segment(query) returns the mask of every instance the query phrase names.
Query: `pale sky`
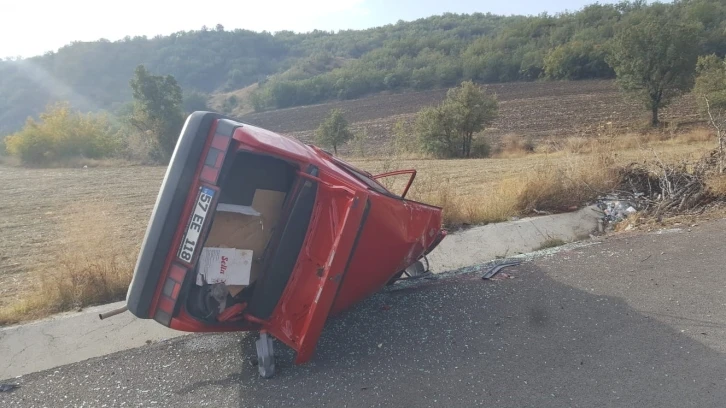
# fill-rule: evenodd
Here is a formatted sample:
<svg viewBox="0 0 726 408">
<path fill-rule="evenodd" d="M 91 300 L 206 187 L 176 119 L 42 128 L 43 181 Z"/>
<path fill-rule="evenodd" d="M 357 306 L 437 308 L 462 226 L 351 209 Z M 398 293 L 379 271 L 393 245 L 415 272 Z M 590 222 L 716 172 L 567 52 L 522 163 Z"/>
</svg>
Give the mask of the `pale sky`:
<svg viewBox="0 0 726 408">
<path fill-rule="evenodd" d="M 258 31 L 274 31 L 286 30 L 305 32 L 315 29 L 330 30 L 367 28 L 449 12 L 461 13 L 490 12 L 497 14 L 537 14 L 544 11 L 554 13 L 567 10 L 574 11 L 596 0 L 438 0 L 236 0 L 175 0 L 0 0 L 0 57 L 17 56 L 28 57 L 55 50 L 73 41 L 91 41 L 103 38 L 114 41 L 126 36 L 167 34 L 183 30 L 196 30 L 205 25 L 212 28 L 219 22 L 228 30 L 240 28 Z M 611 0 L 601 0 L 600 3 L 616 3 Z"/>
</svg>

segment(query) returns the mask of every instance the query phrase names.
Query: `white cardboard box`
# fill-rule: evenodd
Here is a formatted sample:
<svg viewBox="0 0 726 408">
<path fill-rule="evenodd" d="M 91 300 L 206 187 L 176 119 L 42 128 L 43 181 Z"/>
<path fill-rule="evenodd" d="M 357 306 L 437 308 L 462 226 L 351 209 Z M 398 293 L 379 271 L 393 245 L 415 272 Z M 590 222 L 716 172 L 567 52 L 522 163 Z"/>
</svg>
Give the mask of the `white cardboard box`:
<svg viewBox="0 0 726 408">
<path fill-rule="evenodd" d="M 205 247 L 202 250 L 198 263 L 198 272 L 196 281 L 197 285 L 202 285 L 205 280 L 207 284 L 223 283 L 227 285 L 250 285 L 250 274 L 253 257 L 253 251 L 249 250 L 232 248 L 211 248 Z"/>
</svg>

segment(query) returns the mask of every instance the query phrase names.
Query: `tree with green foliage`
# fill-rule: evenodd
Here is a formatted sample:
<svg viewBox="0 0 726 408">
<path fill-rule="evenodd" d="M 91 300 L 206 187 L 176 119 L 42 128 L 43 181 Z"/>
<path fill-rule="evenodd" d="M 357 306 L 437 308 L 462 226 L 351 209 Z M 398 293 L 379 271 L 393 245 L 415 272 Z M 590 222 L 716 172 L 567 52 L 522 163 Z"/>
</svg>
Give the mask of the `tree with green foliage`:
<svg viewBox="0 0 726 408">
<path fill-rule="evenodd" d="M 342 111 L 338 109 L 332 109 L 326 119 L 321 123 L 315 133 L 315 141 L 320 145 L 326 147 L 332 147 L 336 156 L 337 154 L 337 148 L 341 145 L 349 140 L 353 137 L 353 133 L 349 130 L 347 121 L 344 117 Z"/>
<path fill-rule="evenodd" d="M 133 91 L 134 109 L 130 121 L 139 131 L 152 137 L 156 144 L 156 159 L 166 163 L 171 157 L 184 122 L 184 114 L 182 110 L 182 91 L 172 75 L 160 76 L 151 74 L 143 65 L 139 65 L 135 71 L 134 77 L 129 81 Z"/>
<path fill-rule="evenodd" d="M 616 72 L 618 82 L 622 89 L 640 99 L 652 113 L 651 124 L 656 127 L 659 123 L 659 109 L 667 105 L 676 96 L 690 89 L 693 83 L 698 47 L 699 29 L 698 25 L 678 18 L 675 10 L 667 6 L 655 4 L 650 8 L 634 13 L 625 20 L 611 43 L 608 62 Z"/>
<path fill-rule="evenodd" d="M 726 60 L 719 58 L 717 55 L 713 54 L 708 56 L 699 57 L 697 65 L 697 76 L 694 91 L 698 98 L 699 106 L 704 117 L 715 130 L 717 134 L 719 155 L 719 173 L 723 173 L 724 169 L 724 147 L 726 135 Z"/>
<path fill-rule="evenodd" d="M 424 109 L 417 114 L 415 126 L 417 136 L 421 147 L 424 152 L 443 158 L 460 157 L 467 158 L 472 157 L 472 153 L 478 153 L 472 149 L 474 142 L 474 135 L 482 130 L 496 119 L 498 112 L 498 102 L 495 95 L 489 95 L 479 86 L 470 81 L 465 81 L 458 87 L 450 89 L 444 102 L 438 106 Z"/>
</svg>

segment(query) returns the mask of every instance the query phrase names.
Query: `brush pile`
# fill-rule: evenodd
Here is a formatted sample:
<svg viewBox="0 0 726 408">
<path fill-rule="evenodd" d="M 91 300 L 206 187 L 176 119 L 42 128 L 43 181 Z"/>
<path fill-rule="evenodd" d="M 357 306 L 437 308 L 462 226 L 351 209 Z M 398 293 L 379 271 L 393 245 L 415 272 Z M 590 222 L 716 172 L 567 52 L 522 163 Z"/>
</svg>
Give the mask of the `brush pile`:
<svg viewBox="0 0 726 408">
<path fill-rule="evenodd" d="M 619 170 L 619 189 L 615 192 L 619 199 L 625 199 L 631 202 L 637 210 L 649 215 L 660 217 L 679 214 L 696 214 L 704 211 L 708 205 L 721 197 L 710 191 L 707 185 L 707 180 L 709 176 L 718 171 L 717 155 L 711 154 L 696 163 L 683 162 L 674 164 L 665 164 L 658 160 L 648 165 L 632 164 Z"/>
</svg>

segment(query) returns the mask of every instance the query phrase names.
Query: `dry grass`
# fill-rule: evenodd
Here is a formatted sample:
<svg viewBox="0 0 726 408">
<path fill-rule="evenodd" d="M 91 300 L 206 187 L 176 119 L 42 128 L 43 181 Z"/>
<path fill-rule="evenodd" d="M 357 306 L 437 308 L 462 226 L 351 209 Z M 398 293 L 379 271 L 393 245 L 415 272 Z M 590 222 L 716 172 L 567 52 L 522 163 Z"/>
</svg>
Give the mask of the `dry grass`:
<svg viewBox="0 0 726 408">
<path fill-rule="evenodd" d="M 477 159 L 462 161 L 417 161 L 420 176 L 415 181 L 407 198 L 444 208 L 444 222 L 449 226 L 490 223 L 506 220 L 514 216 L 529 214 L 536 210 L 555 212 L 568 211 L 615 185 L 615 172 L 610 170 L 613 162 L 606 154 L 595 157 L 598 162 L 593 166 L 593 157 L 580 157 L 561 155 L 529 155 L 526 160 L 519 160 L 510 168 L 501 169 L 502 159 Z M 371 161 L 355 163 L 374 172 L 385 172 L 390 165 L 388 160 L 375 162 Z M 406 179 L 386 180 L 386 187 L 397 193 L 401 192 Z M 437 167 L 443 163 L 445 171 L 439 172 Z M 404 167 L 409 162 L 405 161 L 400 163 Z M 502 174 L 496 174 L 496 170 L 500 170 Z"/>
<path fill-rule="evenodd" d="M 409 194 L 409 198 L 444 208 L 444 222 L 450 226 L 481 224 L 506 220 L 514 216 L 531 215 L 536 211 L 559 212 L 571 210 L 608 191 L 617 184 L 616 167 L 630 163 L 652 160 L 656 152 L 661 160 L 673 162 L 697 158 L 711 148 L 713 141 L 703 136 L 707 131 L 697 129 L 693 132 L 671 135 L 651 133 L 615 135 L 606 135 L 596 138 L 574 137 L 540 143 L 534 153 L 513 154 L 507 158 L 456 160 L 415 160 L 396 157 L 386 157 L 380 160 L 349 160 L 358 166 L 374 173 L 381 173 L 395 169 L 416 168 L 419 174 Z M 386 186 L 396 192 L 402 192 L 406 177 L 385 180 Z M 517 146 L 517 136 L 511 136 L 509 146 Z"/>
<path fill-rule="evenodd" d="M 70 158 L 54 162 L 47 167 L 64 168 L 90 168 L 101 167 L 112 168 L 125 167 L 137 165 L 137 162 L 119 158 L 92 159 L 80 157 Z"/>
<path fill-rule="evenodd" d="M 679 140 L 684 143 L 701 143 L 706 142 L 715 141 L 716 136 L 714 132 L 710 129 L 698 128 L 682 134 L 676 136 L 675 139 Z"/>
<path fill-rule="evenodd" d="M 21 300 L 0 309 L 0 325 L 12 324 L 24 320 L 43 317 L 51 314 L 124 299 L 132 275 L 137 249 L 123 244 L 117 235 L 121 229 L 114 214 L 118 213 L 113 206 L 103 203 L 92 203 L 69 209 L 68 214 L 59 225 L 60 235 L 65 238 L 57 243 L 44 255 L 52 259 L 52 265 L 31 271 L 29 275 L 35 283 Z"/>
<path fill-rule="evenodd" d="M 529 214 L 533 212 L 562 212 L 576 209 L 581 205 L 612 189 L 617 183 L 617 178 L 614 169 L 614 161 L 606 155 L 600 155 L 587 159 L 570 157 L 557 163 L 546 162 L 524 177 L 521 189 L 516 198 L 516 208 L 520 214 Z"/>
<path fill-rule="evenodd" d="M 94 159 L 82 157 L 71 157 L 44 163 L 36 166 L 28 165 L 24 165 L 15 157 L 6 157 L 0 156 L 0 165 L 11 167 L 19 167 L 24 166 L 28 168 L 96 168 L 100 167 L 109 168 L 114 168 L 134 166 L 144 163 L 135 159 L 115 158 Z"/>
<path fill-rule="evenodd" d="M 479 195 L 463 195 L 457 188 L 455 182 L 449 179 L 445 180 L 437 180 L 434 176 L 417 180 L 408 197 L 413 200 L 437 206 L 444 209 L 443 215 L 445 224 L 451 226 L 474 224 L 480 224 L 503 221 L 517 213 L 515 202 L 517 192 L 515 180 L 508 180 L 495 183 L 489 190 L 488 198 L 483 201 Z"/>
<path fill-rule="evenodd" d="M 494 153 L 494 157 L 501 158 L 510 158 L 521 157 L 535 152 L 537 146 L 532 138 L 523 136 L 518 134 L 511 133 L 503 136 Z"/>
<path fill-rule="evenodd" d="M 706 184 L 708 188 L 714 195 L 722 197 L 726 197 L 726 174 L 715 174 L 710 177 L 706 180 Z"/>
<path fill-rule="evenodd" d="M 534 250 L 542 250 L 561 246 L 567 244 L 564 240 L 556 238 L 549 238 L 546 240 L 538 247 Z"/>
</svg>

